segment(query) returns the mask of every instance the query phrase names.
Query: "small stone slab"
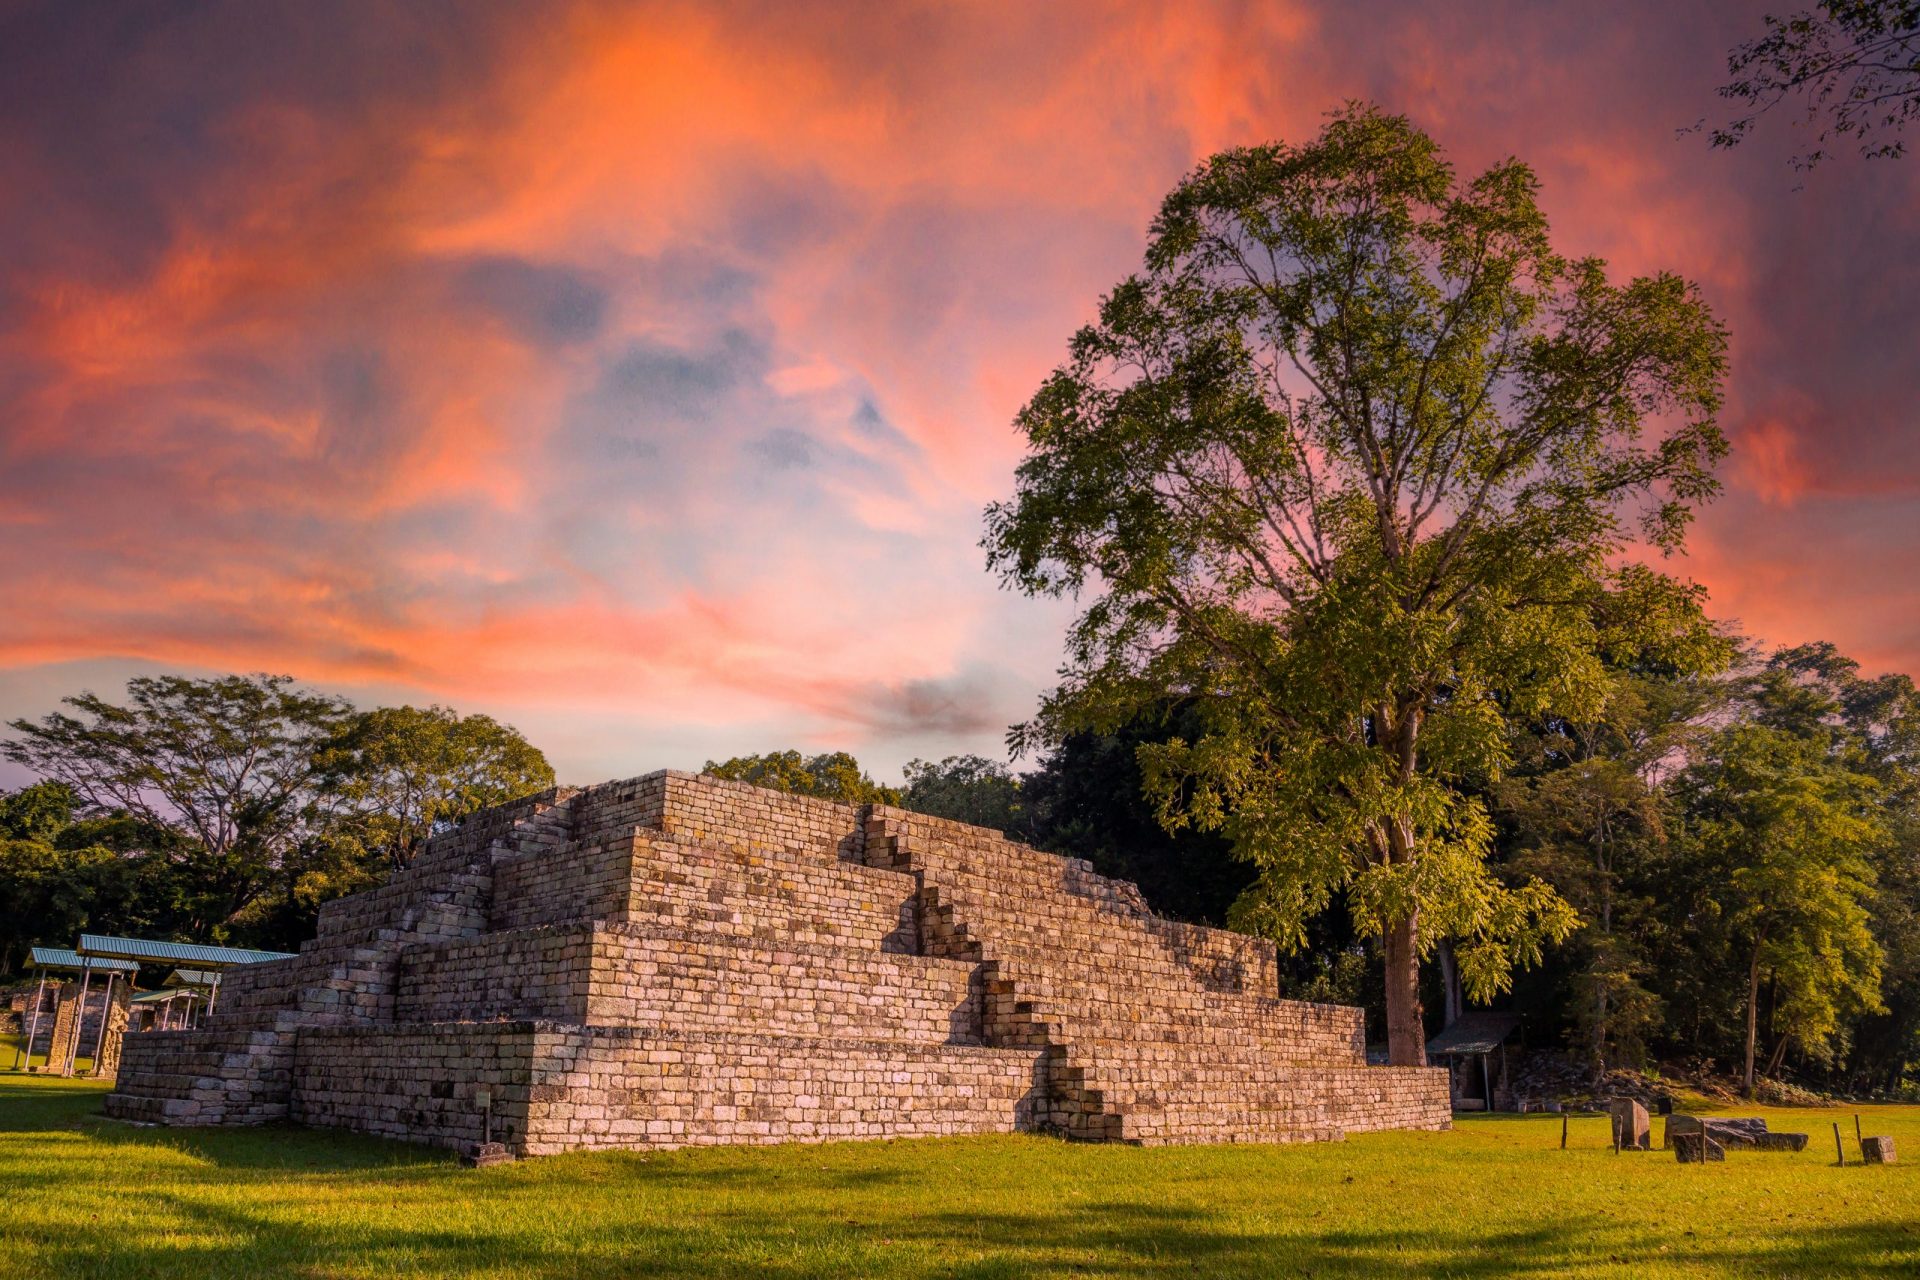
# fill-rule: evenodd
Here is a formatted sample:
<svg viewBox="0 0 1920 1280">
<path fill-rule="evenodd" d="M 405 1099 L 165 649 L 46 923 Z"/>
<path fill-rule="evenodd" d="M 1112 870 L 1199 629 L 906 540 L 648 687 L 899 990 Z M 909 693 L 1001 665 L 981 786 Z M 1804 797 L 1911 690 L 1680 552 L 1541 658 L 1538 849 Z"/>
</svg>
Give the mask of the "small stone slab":
<svg viewBox="0 0 1920 1280">
<path fill-rule="evenodd" d="M 1754 1143 L 1756 1149 L 1764 1151 L 1787 1151 L 1796 1152 L 1803 1151 L 1808 1145 L 1809 1135 L 1801 1133 L 1768 1132 L 1758 1135 Z"/>
<path fill-rule="evenodd" d="M 1679 1163 L 1723 1162 L 1725 1158 L 1725 1147 L 1700 1132 L 1674 1134 L 1669 1141 Z"/>
<path fill-rule="evenodd" d="M 1666 1117 L 1665 1138 L 1667 1145 L 1672 1146 L 1676 1135 L 1690 1133 L 1702 1133 L 1724 1145 L 1755 1147 L 1762 1136 L 1768 1133 L 1766 1119 L 1757 1117 L 1733 1118 L 1718 1117 L 1704 1118 L 1676 1113 Z"/>
<path fill-rule="evenodd" d="M 1891 1136 L 1871 1136 L 1861 1139 L 1861 1145 L 1865 1161 L 1869 1164 L 1891 1164 L 1897 1162 L 1895 1142 Z"/>
<path fill-rule="evenodd" d="M 468 1168 L 484 1168 L 511 1162 L 514 1158 L 504 1144 L 497 1142 L 478 1143 L 461 1156 L 461 1165 Z"/>
<path fill-rule="evenodd" d="M 1635 1099 L 1614 1099 L 1610 1104 L 1613 1129 L 1617 1146 L 1623 1150 L 1651 1150 L 1651 1131 L 1647 1109 Z"/>
</svg>

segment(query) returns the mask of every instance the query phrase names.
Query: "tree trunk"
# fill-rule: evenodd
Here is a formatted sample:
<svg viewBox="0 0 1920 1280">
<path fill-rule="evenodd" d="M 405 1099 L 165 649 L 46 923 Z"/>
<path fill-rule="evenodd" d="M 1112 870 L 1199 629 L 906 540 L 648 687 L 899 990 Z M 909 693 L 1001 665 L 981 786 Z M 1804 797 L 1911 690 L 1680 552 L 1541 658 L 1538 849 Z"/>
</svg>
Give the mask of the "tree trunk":
<svg viewBox="0 0 1920 1280">
<path fill-rule="evenodd" d="M 1459 972 L 1450 941 L 1442 941 L 1437 945 L 1436 952 L 1440 965 L 1444 991 L 1445 1004 L 1443 1029 L 1452 1025 L 1462 1014 L 1464 1007 Z"/>
<path fill-rule="evenodd" d="M 1417 941 L 1417 917 L 1411 917 L 1388 927 L 1384 937 L 1388 1048 L 1390 1065 L 1425 1067 L 1425 1036 L 1420 998 Z"/>
<path fill-rule="evenodd" d="M 1767 1078 L 1776 1078 L 1782 1068 L 1784 1057 L 1791 1040 L 1791 1035 L 1784 1034 L 1779 1037 L 1769 1059 L 1763 1073 Z"/>
<path fill-rule="evenodd" d="M 1745 1045 L 1744 1091 L 1746 1097 L 1752 1098 L 1755 1088 L 1755 1064 L 1758 1021 L 1757 1011 L 1760 982 L 1760 948 L 1756 942 L 1750 962 L 1749 991 Z"/>
</svg>

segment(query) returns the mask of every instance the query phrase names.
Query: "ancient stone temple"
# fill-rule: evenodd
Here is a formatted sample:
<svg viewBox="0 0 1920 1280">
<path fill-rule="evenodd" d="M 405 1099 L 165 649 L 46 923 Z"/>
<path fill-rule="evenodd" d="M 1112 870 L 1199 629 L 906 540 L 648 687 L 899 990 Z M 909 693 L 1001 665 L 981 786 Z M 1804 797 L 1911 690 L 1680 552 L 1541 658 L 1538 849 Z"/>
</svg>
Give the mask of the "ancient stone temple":
<svg viewBox="0 0 1920 1280">
<path fill-rule="evenodd" d="M 1279 1000 L 1272 944 L 1152 916 L 1133 886 L 984 830 L 887 807 L 855 807 L 669 772 L 531 799 L 480 814 L 436 840 L 386 886 L 328 904 L 301 955 L 232 971 L 207 1027 L 129 1037 L 108 1112 L 124 1118 L 187 1124 L 242 1124 L 284 1119 L 460 1147 L 490 1136 L 522 1156 L 588 1148 L 889 1137 L 1036 1130 L 1077 1138 L 1145 1143 L 1327 1139 L 1362 1130 L 1449 1124 L 1447 1072 L 1365 1066 L 1360 1010 Z"/>
</svg>

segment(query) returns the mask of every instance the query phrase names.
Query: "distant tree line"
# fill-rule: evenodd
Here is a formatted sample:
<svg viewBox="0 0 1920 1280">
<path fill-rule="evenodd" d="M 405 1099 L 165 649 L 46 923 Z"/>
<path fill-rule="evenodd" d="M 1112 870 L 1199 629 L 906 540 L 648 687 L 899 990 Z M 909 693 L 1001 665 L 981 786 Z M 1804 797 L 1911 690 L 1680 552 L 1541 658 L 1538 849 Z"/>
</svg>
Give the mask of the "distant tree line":
<svg viewBox="0 0 1920 1280">
<path fill-rule="evenodd" d="M 307 690 L 285 675 L 237 675 L 214 678 L 145 677 L 132 680 L 121 703 L 83 692 L 40 721 L 15 720 L 0 753 L 34 771 L 42 781 L 0 798 L 0 976 L 18 969 L 31 945 L 69 946 L 83 930 L 290 950 L 312 935 L 313 916 L 322 902 L 378 883 L 409 862 L 425 839 L 466 813 L 553 786 L 554 774 L 544 756 L 509 725 L 436 706 L 357 709 L 344 699 Z"/>
</svg>

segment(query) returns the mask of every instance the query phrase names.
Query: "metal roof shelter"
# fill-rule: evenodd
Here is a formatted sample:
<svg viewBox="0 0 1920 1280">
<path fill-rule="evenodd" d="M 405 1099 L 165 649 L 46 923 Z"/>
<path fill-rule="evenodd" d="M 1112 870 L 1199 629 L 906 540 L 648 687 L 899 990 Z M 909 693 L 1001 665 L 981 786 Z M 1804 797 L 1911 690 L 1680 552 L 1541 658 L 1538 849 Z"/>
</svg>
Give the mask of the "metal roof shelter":
<svg viewBox="0 0 1920 1280">
<path fill-rule="evenodd" d="M 134 961 L 86 957 L 72 950 L 36 946 L 31 949 L 28 968 L 78 973 L 89 968 L 102 972 L 133 973 L 140 967 Z"/>
<path fill-rule="evenodd" d="M 291 957 L 292 953 L 287 953 L 87 934 L 82 934 L 77 950 L 84 957 L 114 957 L 159 964 L 190 964 L 201 968 L 215 970 Z"/>
<path fill-rule="evenodd" d="M 176 974 L 191 973 L 208 981 L 194 984 L 206 988 L 206 1010 L 210 1014 L 217 1000 L 221 974 L 225 969 L 293 957 L 290 953 L 88 934 L 82 934 L 76 949 L 83 958 L 104 957 L 164 964 L 191 964 L 194 970 L 176 970 Z"/>
<path fill-rule="evenodd" d="M 1493 1053 L 1519 1025 L 1521 1019 L 1515 1014 L 1484 1011 L 1470 1011 L 1462 1014 L 1448 1027 L 1428 1041 L 1427 1051 L 1430 1056 L 1443 1055 L 1467 1056 Z"/>
<path fill-rule="evenodd" d="M 47 947 L 32 947 L 27 966 L 38 973 L 31 1016 L 16 1056 L 16 1069 L 29 1067 L 40 1022 L 48 975 L 80 974 L 79 1016 L 83 1016 L 93 975 L 97 971 L 107 977 L 107 1001 L 111 1002 L 114 982 L 122 977 L 131 985 L 139 965 L 131 960 L 85 956 L 72 950 Z M 79 1030 L 76 1026 L 59 1071 L 64 1075 L 71 1075 L 78 1050 Z M 98 1062 L 107 1019 L 103 1010 L 93 1060 Z M 54 1046 L 50 1042 L 48 1068 L 54 1068 L 52 1057 Z"/>
<path fill-rule="evenodd" d="M 218 974 L 212 971 L 185 969 L 176 969 L 162 982 L 162 986 L 168 988 L 210 988 L 218 983 Z"/>
<path fill-rule="evenodd" d="M 1429 1059 L 1447 1057 L 1460 1066 L 1475 1058 L 1479 1059 L 1481 1096 L 1475 1099 L 1465 1090 L 1471 1079 L 1463 1080 L 1460 1073 L 1450 1070 L 1450 1084 L 1455 1110 L 1493 1110 L 1495 1092 L 1490 1060 L 1495 1053 L 1500 1054 L 1502 1080 L 1506 1073 L 1505 1042 L 1522 1021 L 1517 1014 L 1491 1011 L 1472 1011 L 1463 1013 L 1438 1034 L 1429 1040 L 1426 1047 Z"/>
<path fill-rule="evenodd" d="M 167 1030 L 176 1028 L 176 1017 L 178 1026 L 190 1026 L 193 1016 L 193 1004 L 196 999 L 204 999 L 209 988 L 195 984 L 174 984 L 170 978 L 168 988 L 133 996 L 130 1005 L 153 1011 L 146 1030 Z M 186 1007 L 176 1015 L 176 1006 L 183 1003 Z"/>
</svg>

